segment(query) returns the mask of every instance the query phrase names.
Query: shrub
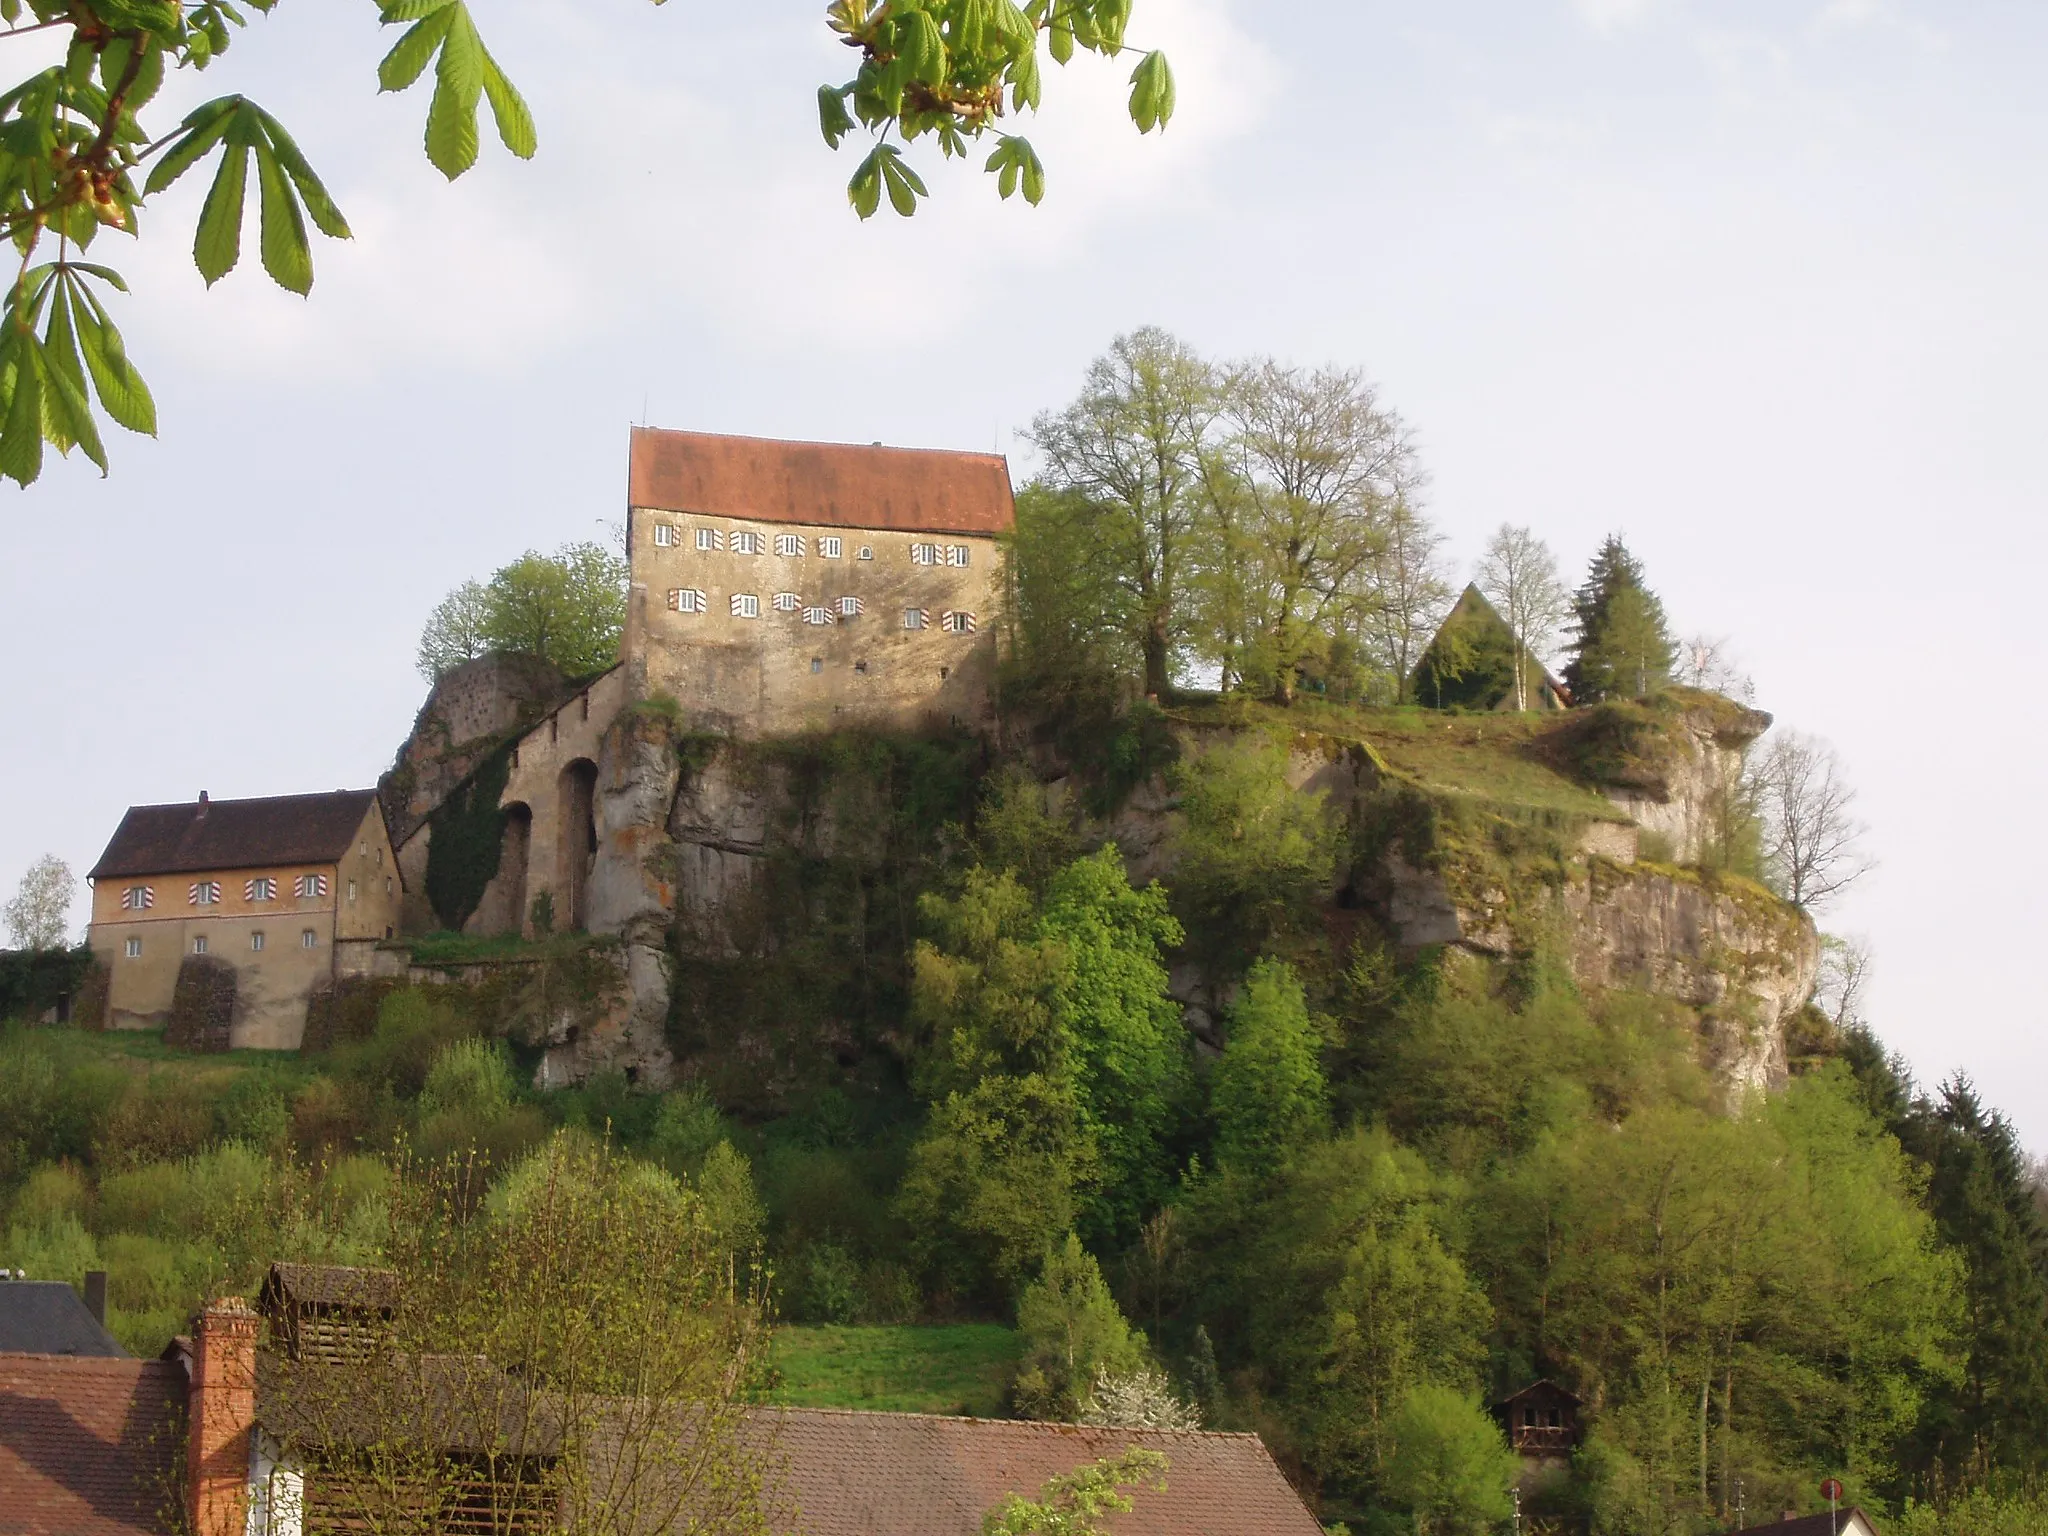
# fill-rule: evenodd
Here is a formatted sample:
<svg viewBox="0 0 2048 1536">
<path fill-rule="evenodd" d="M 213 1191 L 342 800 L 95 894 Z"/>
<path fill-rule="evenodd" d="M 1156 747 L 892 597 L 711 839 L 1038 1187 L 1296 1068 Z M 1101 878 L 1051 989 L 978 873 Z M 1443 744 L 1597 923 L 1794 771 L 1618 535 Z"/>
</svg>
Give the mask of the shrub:
<svg viewBox="0 0 2048 1536">
<path fill-rule="evenodd" d="M 1017 1313 L 1023 1353 L 1013 1393 L 1018 1408 L 1030 1418 L 1074 1421 L 1100 1373 L 1125 1375 L 1146 1365 L 1145 1349 L 1118 1309 L 1093 1258 L 1070 1232 L 1062 1244 L 1048 1252 L 1041 1275 L 1023 1290 Z"/>
<path fill-rule="evenodd" d="M 862 1276 L 859 1264 L 846 1250 L 828 1241 L 807 1245 L 795 1266 L 795 1283 L 790 1292 L 791 1316 L 802 1322 L 844 1324 L 854 1322 L 861 1312 Z"/>
</svg>

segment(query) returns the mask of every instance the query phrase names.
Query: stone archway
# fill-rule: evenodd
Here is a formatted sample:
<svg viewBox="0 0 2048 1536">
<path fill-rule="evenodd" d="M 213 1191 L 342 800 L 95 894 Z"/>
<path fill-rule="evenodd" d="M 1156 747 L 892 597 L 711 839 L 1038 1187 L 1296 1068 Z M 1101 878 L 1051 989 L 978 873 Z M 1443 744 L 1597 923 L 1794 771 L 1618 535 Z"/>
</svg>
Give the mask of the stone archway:
<svg viewBox="0 0 2048 1536">
<path fill-rule="evenodd" d="M 554 884 L 558 926 L 565 930 L 580 931 L 587 926 L 587 888 L 597 846 L 594 812 L 597 767 L 591 760 L 578 757 L 561 770 L 557 785 L 556 875 Z"/>
</svg>

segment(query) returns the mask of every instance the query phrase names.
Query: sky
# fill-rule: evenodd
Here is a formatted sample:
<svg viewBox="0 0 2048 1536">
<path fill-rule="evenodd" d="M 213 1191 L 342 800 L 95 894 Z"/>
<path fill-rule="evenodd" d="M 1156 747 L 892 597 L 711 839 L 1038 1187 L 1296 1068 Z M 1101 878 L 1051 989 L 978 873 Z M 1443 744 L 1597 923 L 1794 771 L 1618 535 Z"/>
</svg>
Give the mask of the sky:
<svg viewBox="0 0 2048 1536">
<path fill-rule="evenodd" d="M 1869 1017 L 1926 1084 L 1959 1070 L 2048 1150 L 2048 1032 L 2027 935 L 2048 917 L 2039 626 L 2024 593 L 2044 560 L 2048 312 L 2048 10 L 1999 0 L 1262 0 L 1136 0 L 1131 39 L 1169 51 L 1181 106 L 1165 134 L 1140 137 L 1120 115 L 1126 69 L 1092 60 L 1050 74 L 1034 139 L 1050 169 L 1045 204 L 1002 203 L 976 169 L 917 156 L 935 197 L 914 220 L 856 221 L 842 195 L 859 150 L 828 151 L 816 131 L 814 89 L 850 68 L 815 2 L 471 0 L 486 41 L 535 109 L 542 150 L 526 164 L 496 148 L 452 187 L 421 156 L 425 94 L 377 95 L 375 7 L 287 0 L 203 77 L 172 82 L 162 119 L 223 91 L 245 91 L 286 121 L 350 218 L 354 240 L 320 245 L 310 301 L 271 288 L 253 260 L 209 292 L 188 257 L 199 182 L 159 199 L 142 243 L 111 252 L 136 290 L 115 312 L 161 406 L 156 440 L 113 432 L 113 473 L 57 462 L 33 489 L 0 493 L 0 643 L 9 661 L 0 759 L 0 893 L 45 851 L 87 869 L 128 804 L 367 786 L 389 763 L 425 693 L 412 661 L 419 624 L 444 591 L 527 550 L 603 536 L 622 517 L 628 425 L 1008 452 L 1028 472 L 1022 427 L 1075 392 L 1084 366 L 1120 331 L 1157 323 L 1206 353 L 1361 366 L 1413 429 L 1430 479 L 1426 502 L 1466 567 L 1502 522 L 1531 525 L 1574 577 L 1609 531 L 1626 535 L 1680 631 L 1724 637 L 1780 725 L 1831 741 L 1846 762 L 1879 867 L 1822 920 L 1875 950 Z"/>
</svg>

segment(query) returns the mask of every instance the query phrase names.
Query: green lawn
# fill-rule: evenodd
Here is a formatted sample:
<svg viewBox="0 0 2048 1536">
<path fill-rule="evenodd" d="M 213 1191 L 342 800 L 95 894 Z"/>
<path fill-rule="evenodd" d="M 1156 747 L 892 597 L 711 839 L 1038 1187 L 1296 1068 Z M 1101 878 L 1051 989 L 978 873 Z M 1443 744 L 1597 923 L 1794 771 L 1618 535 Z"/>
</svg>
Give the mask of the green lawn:
<svg viewBox="0 0 2048 1536">
<path fill-rule="evenodd" d="M 778 1376 L 770 1400 L 787 1406 L 848 1408 L 988 1417 L 1000 1415 L 1017 1354 L 1016 1336 L 1011 1329 L 992 1323 L 926 1326 L 785 1326 L 778 1330 L 772 1359 Z"/>
</svg>

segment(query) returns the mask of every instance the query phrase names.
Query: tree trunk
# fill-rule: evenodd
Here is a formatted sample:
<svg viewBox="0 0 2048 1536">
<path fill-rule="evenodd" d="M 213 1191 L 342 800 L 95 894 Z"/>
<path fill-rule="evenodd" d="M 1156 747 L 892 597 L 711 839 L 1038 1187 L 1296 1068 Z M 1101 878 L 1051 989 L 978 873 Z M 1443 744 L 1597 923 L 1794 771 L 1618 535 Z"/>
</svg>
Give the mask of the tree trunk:
<svg viewBox="0 0 2048 1536">
<path fill-rule="evenodd" d="M 1149 625 L 1143 640 L 1145 693 L 1165 700 L 1170 690 L 1168 667 L 1168 648 L 1163 625 L 1155 621 Z"/>
</svg>

